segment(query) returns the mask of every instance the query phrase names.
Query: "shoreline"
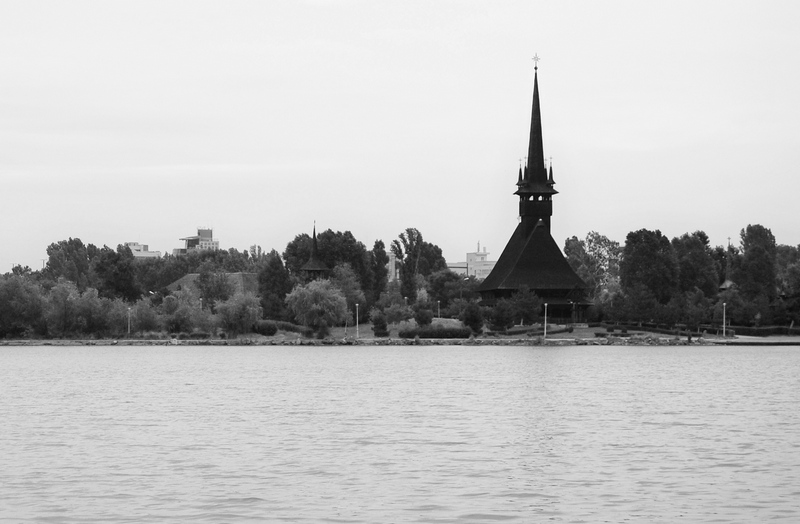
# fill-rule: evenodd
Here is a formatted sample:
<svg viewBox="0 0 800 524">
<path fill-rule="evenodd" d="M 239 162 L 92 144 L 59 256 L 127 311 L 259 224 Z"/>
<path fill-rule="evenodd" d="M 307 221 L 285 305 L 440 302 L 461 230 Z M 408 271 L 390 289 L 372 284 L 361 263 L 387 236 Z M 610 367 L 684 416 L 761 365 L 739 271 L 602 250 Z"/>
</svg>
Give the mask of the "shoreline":
<svg viewBox="0 0 800 524">
<path fill-rule="evenodd" d="M 0 346 L 15 347 L 49 346 L 58 347 L 93 346 L 128 346 L 132 347 L 155 346 L 366 346 L 568 346 L 716 346 L 800 346 L 800 337 L 776 337 L 694 338 L 690 341 L 685 338 L 649 335 L 634 335 L 627 337 L 617 337 L 611 336 L 593 338 L 555 337 L 544 340 L 540 337 L 483 337 L 464 339 L 414 339 L 392 338 L 357 338 L 353 337 L 317 339 L 294 337 L 244 337 L 233 339 L 190 339 L 184 340 L 168 339 L 30 339 L 0 340 Z"/>
</svg>

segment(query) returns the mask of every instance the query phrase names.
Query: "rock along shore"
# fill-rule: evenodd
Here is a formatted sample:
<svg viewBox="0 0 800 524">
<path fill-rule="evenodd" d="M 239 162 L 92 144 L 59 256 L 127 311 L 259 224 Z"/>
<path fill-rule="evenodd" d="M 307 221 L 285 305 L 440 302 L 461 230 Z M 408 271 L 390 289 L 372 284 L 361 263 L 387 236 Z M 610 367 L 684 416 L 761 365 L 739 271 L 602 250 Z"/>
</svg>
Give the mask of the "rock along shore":
<svg viewBox="0 0 800 524">
<path fill-rule="evenodd" d="M 610 336 L 599 338 L 549 338 L 545 340 L 541 337 L 481 337 L 465 339 L 450 339 L 356 338 L 353 337 L 317 339 L 274 337 L 194 340 L 162 339 L 149 340 L 141 339 L 111 339 L 89 340 L 60 339 L 44 340 L 0 340 L 0 346 L 194 346 L 337 346 L 341 345 L 378 346 L 564 346 L 666 346 L 745 345 L 800 345 L 800 340 L 788 340 L 750 339 L 746 340 L 732 339 L 716 339 L 694 338 L 690 341 L 684 338 L 650 335 L 638 335 L 627 337 Z"/>
</svg>

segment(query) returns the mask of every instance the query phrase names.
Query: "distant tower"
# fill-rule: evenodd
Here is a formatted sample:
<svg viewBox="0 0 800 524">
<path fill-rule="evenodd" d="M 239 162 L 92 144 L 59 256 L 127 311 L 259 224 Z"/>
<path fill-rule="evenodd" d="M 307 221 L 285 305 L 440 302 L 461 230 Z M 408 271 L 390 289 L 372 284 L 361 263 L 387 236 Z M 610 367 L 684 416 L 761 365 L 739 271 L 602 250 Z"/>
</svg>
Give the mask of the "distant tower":
<svg viewBox="0 0 800 524">
<path fill-rule="evenodd" d="M 517 188 L 514 194 L 519 196 L 519 213 L 520 221 L 491 273 L 478 288 L 484 302 L 490 304 L 501 298 L 508 298 L 525 286 L 533 291 L 548 304 L 550 313 L 553 317 L 579 319 L 588 304 L 585 300 L 587 286 L 569 265 L 550 233 L 551 219 L 553 213 L 552 198 L 555 193 L 552 165 L 547 170 L 544 157 L 538 83 L 538 64 L 535 68 L 533 96 L 527 165 L 519 170 Z"/>
<path fill-rule="evenodd" d="M 300 269 L 303 274 L 311 280 L 323 278 L 327 276 L 329 269 L 326 264 L 319 259 L 316 234 L 315 225 L 314 226 L 312 237 L 311 253 L 308 261 Z"/>
</svg>

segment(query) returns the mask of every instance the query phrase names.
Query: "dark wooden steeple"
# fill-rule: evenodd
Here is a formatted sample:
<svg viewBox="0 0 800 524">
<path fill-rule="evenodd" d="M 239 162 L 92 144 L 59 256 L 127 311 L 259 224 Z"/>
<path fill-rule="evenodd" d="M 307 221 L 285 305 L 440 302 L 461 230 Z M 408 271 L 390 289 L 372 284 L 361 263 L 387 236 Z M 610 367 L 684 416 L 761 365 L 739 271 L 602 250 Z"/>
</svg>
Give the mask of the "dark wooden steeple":
<svg viewBox="0 0 800 524">
<path fill-rule="evenodd" d="M 570 266 L 550 233 L 551 219 L 553 213 L 552 198 L 555 193 L 552 165 L 547 169 L 544 156 L 538 82 L 538 65 L 535 71 L 527 166 L 520 168 L 515 194 L 519 197 L 519 223 L 491 273 L 478 288 L 483 300 L 490 304 L 501 298 L 509 297 L 524 287 L 533 291 L 551 306 L 553 316 L 571 317 L 583 310 L 586 289 L 586 285 Z"/>
<path fill-rule="evenodd" d="M 326 264 L 319 259 L 315 225 L 314 226 L 312 237 L 311 253 L 308 261 L 299 269 L 310 279 L 324 278 L 329 271 L 329 269 Z"/>
</svg>

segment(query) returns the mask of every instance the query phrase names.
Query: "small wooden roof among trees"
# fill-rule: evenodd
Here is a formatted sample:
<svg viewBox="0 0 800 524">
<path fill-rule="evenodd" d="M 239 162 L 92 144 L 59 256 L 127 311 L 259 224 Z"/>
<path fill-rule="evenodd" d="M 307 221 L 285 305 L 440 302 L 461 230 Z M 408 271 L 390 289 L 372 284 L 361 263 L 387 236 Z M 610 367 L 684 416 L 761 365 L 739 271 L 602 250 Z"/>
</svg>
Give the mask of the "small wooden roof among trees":
<svg viewBox="0 0 800 524">
<path fill-rule="evenodd" d="M 315 225 L 314 227 L 312 239 L 311 253 L 309 259 L 300 269 L 310 275 L 317 276 L 323 275 L 330 271 L 326 264 L 319 259 Z"/>
</svg>

